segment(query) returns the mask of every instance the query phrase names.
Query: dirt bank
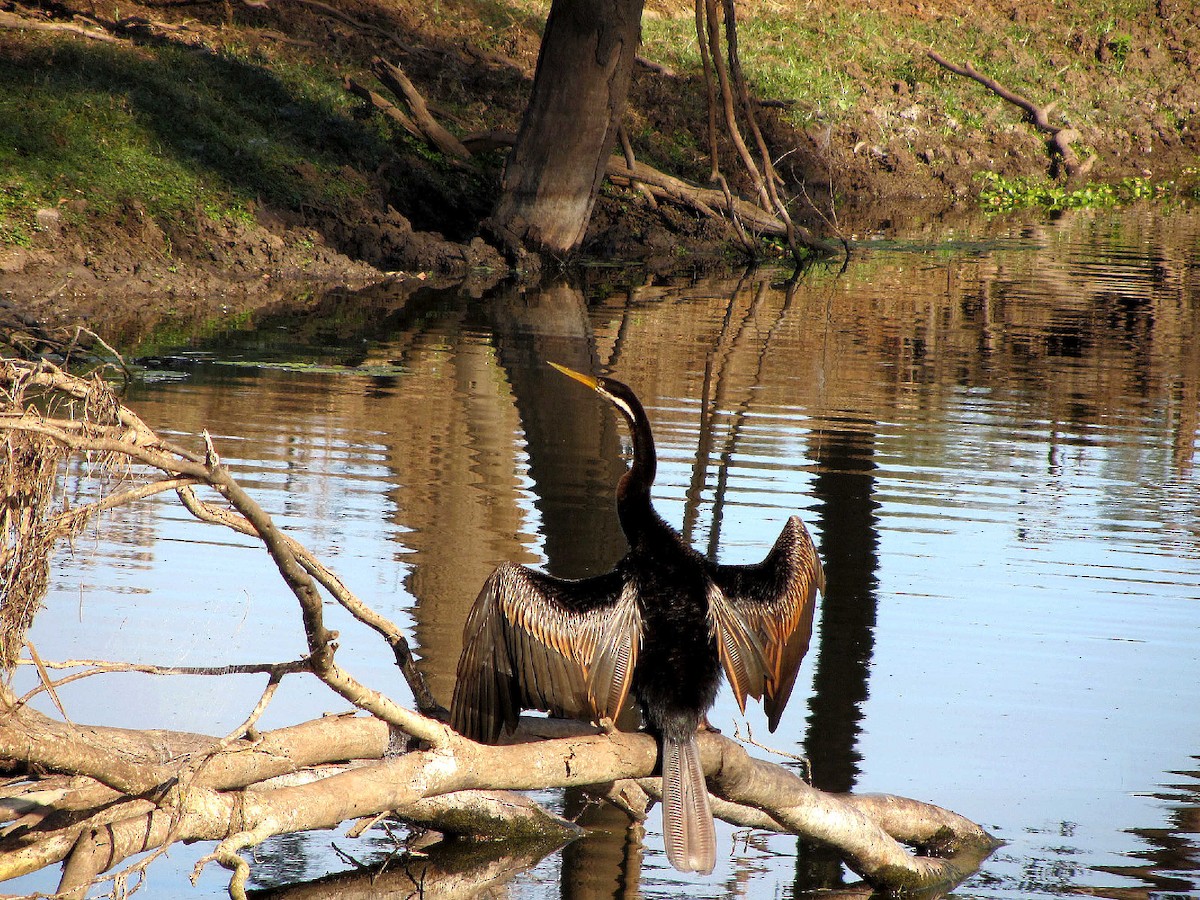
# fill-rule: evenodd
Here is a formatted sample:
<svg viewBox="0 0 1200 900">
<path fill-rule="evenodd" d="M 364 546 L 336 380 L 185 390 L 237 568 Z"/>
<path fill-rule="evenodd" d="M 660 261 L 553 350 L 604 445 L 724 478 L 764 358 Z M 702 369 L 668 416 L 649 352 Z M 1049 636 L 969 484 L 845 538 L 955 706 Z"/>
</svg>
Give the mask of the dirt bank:
<svg viewBox="0 0 1200 900">
<path fill-rule="evenodd" d="M 150 148 L 195 172 L 197 199 L 160 205 L 165 186 L 141 196 L 128 185 L 104 194 L 63 159 L 61 173 L 35 169 L 73 140 L 61 112 L 48 124 L 44 93 L 8 102 L 0 132 L 16 149 L 0 148 L 0 298 L 27 318 L 104 320 L 118 297 L 206 315 L 264 302 L 295 282 L 366 283 L 386 277 L 456 277 L 480 271 L 503 277 L 505 261 L 476 235 L 497 190 L 502 152 L 480 153 L 467 164 L 450 163 L 341 88 L 344 77 L 380 90 L 370 77 L 370 59 L 379 54 L 398 61 L 454 132 L 515 131 L 533 70 L 546 3 L 518 0 L 502 5 L 449 0 L 436 6 L 405 0 L 352 0 L 334 7 L 306 0 L 265 4 L 121 4 L 119 21 L 105 20 L 90 2 L 71 0 L 31 8 L 0 0 L 0 92 L 16 96 L 43 81 L 75 99 L 89 90 L 113 97 L 114 115 L 153 124 Z M 776 3 L 739 3 L 747 46 L 771 51 L 769 25 L 820 57 L 822 83 L 804 96 L 773 96 L 781 82 L 761 78 L 762 120 L 801 221 L 822 234 L 896 230 L 908 218 L 976 207 L 980 172 L 1045 178 L 1063 168 L 1024 112 L 983 85 L 945 70 L 926 56 L 928 48 L 992 74 L 1071 130 L 1072 145 L 1089 169 L 1074 180 L 1174 179 L 1193 169 L 1200 157 L 1195 122 L 1200 103 L 1200 13 L 1189 0 L 1148 0 L 1098 20 L 1088 2 L 1064 10 L 1051 0 L 990 5 L 869 0 L 841 4 L 837 12 L 780 12 Z M 646 64 L 636 74 L 626 127 L 639 158 L 696 183 L 707 177 L 704 87 L 672 45 L 671 26 L 691 15 L 691 4 L 659 0 L 647 4 Z M 728 249 L 723 229 L 678 206 L 646 207 L 635 193 L 610 186 L 601 197 L 585 247 L 587 255 L 643 260 L 655 268 L 720 263 Z M 222 104 L 263 89 L 264 138 L 220 124 Z M 164 113 L 152 101 L 169 88 L 230 78 L 237 77 L 221 100 L 182 91 Z M 254 148 L 285 132 L 296 140 L 277 160 Z M 888 36 L 886 55 L 865 38 L 872 28 Z M 106 131 L 88 125 L 102 157 Z M 115 81 L 105 86 L 95 73 L 111 67 Z"/>
</svg>

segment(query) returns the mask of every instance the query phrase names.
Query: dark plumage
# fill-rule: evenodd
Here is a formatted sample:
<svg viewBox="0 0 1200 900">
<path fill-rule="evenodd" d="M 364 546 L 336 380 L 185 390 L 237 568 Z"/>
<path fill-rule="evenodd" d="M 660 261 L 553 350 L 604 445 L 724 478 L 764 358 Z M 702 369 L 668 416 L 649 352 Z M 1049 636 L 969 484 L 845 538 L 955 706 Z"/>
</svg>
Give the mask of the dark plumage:
<svg viewBox="0 0 1200 900">
<path fill-rule="evenodd" d="M 515 730 L 521 709 L 537 709 L 568 717 L 615 720 L 630 693 L 638 701 L 648 729 L 660 740 L 663 780 L 664 835 L 669 861 L 679 870 L 710 873 L 715 865 L 715 833 L 695 734 L 715 698 L 723 670 L 743 711 L 747 696 L 763 699 L 771 730 L 775 731 L 810 640 L 816 595 L 824 586 L 822 568 L 809 535 L 798 517 L 791 517 L 764 561 L 748 566 L 715 565 L 696 552 L 655 511 L 650 498 L 657 462 L 649 420 L 632 390 L 616 380 L 588 376 L 552 363 L 560 371 L 592 388 L 616 406 L 632 430 L 633 462 L 617 486 L 617 510 L 631 549 L 611 573 L 575 581 L 558 579 L 513 563 L 500 566 L 486 582 L 467 619 L 452 708 L 452 727 L 476 741 L 496 742 L 502 729 Z"/>
</svg>

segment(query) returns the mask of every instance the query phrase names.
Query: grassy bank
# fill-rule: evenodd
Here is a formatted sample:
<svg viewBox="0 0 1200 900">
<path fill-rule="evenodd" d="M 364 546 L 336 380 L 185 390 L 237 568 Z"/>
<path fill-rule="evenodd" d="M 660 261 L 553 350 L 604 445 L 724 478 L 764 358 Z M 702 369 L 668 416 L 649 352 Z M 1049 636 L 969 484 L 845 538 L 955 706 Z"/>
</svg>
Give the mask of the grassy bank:
<svg viewBox="0 0 1200 900">
<path fill-rule="evenodd" d="M 168 43 L 136 47 L 34 34 L 24 38 L 0 34 L 0 235 L 6 242 L 32 244 L 38 208 L 56 208 L 75 225 L 138 211 L 155 219 L 166 233 L 191 225 L 195 216 L 245 218 L 256 203 L 285 209 L 332 208 L 367 195 L 372 186 L 361 173 L 375 170 L 391 152 L 392 137 L 382 119 L 354 119 L 352 104 L 329 69 L 267 57 L 230 42 L 214 54 Z"/>
<path fill-rule="evenodd" d="M 393 209 L 418 228 L 465 240 L 496 191 L 499 157 L 457 171 L 342 89 L 347 74 L 369 84 L 369 58 L 378 53 L 400 61 L 452 130 L 514 129 L 523 104 L 548 3 L 523 0 L 448 0 L 434 4 L 356 0 L 337 17 L 312 6 L 222 9 L 192 6 L 175 17 L 169 8 L 122 7 L 121 14 L 156 21 L 156 27 L 127 30 L 115 43 L 13 28 L 0 30 L 0 247 L 63 250 L 62 231 L 94 257 L 117 238 L 159 244 L 157 252 L 184 265 L 215 242 L 192 239 L 209 228 L 230 243 L 271 232 L 298 246 L 305 240 L 378 265 L 388 249 L 366 250 L 358 222 Z M 760 98 L 778 102 L 763 114 L 793 193 L 801 184 L 828 186 L 839 209 L 864 200 L 978 203 L 987 172 L 1009 179 L 1045 179 L 1049 159 L 1042 140 L 1014 106 L 928 60 L 926 47 L 972 65 L 1040 105 L 1055 103 L 1055 121 L 1079 130 L 1078 153 L 1098 158 L 1092 177 L 1115 184 L 1135 177 L 1156 185 L 1196 167 L 1200 14 L 1188 2 L 1018 2 L 986 5 L 946 2 L 932 8 L 891 0 L 822 7 L 757 0 L 738 4 L 742 63 Z M 639 155 L 680 175 L 704 177 L 705 115 L 691 3 L 651 0 L 644 19 L 644 56 L 673 69 L 672 77 L 639 70 L 627 121 Z M 69 3 L 44 20 L 65 21 Z"/>
</svg>

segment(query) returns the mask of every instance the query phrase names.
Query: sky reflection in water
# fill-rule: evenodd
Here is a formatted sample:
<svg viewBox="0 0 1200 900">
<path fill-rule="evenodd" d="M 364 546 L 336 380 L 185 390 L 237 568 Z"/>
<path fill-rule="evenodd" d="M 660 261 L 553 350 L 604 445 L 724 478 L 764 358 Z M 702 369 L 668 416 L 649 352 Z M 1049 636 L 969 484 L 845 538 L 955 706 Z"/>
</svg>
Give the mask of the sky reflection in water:
<svg viewBox="0 0 1200 900">
<path fill-rule="evenodd" d="M 1089 889 L 1102 896 L 1200 896 L 1200 492 L 1195 483 L 1200 362 L 1199 218 L 1089 214 L 996 236 L 990 245 L 867 250 L 839 277 L 820 270 L 787 287 L 760 274 L 738 281 L 659 281 L 583 297 L 565 287 L 471 300 L 447 295 L 333 297 L 317 312 L 222 336 L 203 346 L 222 362 L 355 360 L 375 374 L 322 374 L 216 363 L 138 386 L 130 402 L 152 424 L 188 436 L 208 427 L 228 462 L 276 519 L 329 562 L 361 596 L 412 630 L 435 691 L 448 699 L 465 611 L 493 565 L 511 559 L 574 577 L 608 568 L 624 549 L 611 504 L 624 439 L 606 406 L 544 365 L 544 359 L 613 374 L 637 389 L 654 420 L 660 456 L 658 509 L 700 549 L 730 563 L 760 559 L 791 512 L 804 516 L 825 557 L 829 584 L 814 643 L 779 732 L 769 737 L 758 709 L 746 717 L 760 740 L 811 759 L 819 787 L 906 794 L 963 812 L 1009 842 L 954 896 L 1020 898 Z M 45 658 L 104 657 L 175 664 L 218 664 L 297 657 L 304 645 L 292 602 L 252 542 L 196 523 L 167 501 L 116 512 L 59 558 L 47 607 L 30 635 Z M 609 896 L 632 874 L 647 896 L 791 896 L 811 882 L 798 876 L 795 839 L 719 831 L 724 858 L 712 878 L 691 883 L 666 865 L 654 814 L 640 871 L 622 871 L 623 835 L 581 843 L 516 878 L 517 896 Z M 114 677 L 64 689 L 68 709 L 77 721 L 223 732 L 245 717 L 261 685 Z M 328 857 L 329 834 L 272 843 L 259 854 L 262 881 L 343 867 Z M 361 678 L 406 700 L 382 646 L 341 622 L 340 660 Z M 343 706 L 308 682 L 288 682 L 266 723 L 270 727 Z M 159 869 L 143 896 L 219 895 L 217 872 L 196 892 Z M 741 717 L 725 692 L 711 720 L 728 732 Z"/>
</svg>

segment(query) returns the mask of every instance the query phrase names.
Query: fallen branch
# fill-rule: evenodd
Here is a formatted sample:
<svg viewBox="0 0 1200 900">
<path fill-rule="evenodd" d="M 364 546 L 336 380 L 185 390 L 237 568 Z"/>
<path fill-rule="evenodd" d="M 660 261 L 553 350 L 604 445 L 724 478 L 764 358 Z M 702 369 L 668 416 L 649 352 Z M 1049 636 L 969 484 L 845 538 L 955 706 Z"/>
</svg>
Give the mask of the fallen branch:
<svg viewBox="0 0 1200 900">
<path fill-rule="evenodd" d="M 452 159 L 465 160 L 470 157 L 470 153 L 456 137 L 439 124 L 430 112 L 424 98 L 399 67 L 377 56 L 371 63 L 372 72 L 393 94 L 407 105 L 412 114 L 412 118 L 422 134 L 434 147 Z"/>
<path fill-rule="evenodd" d="M 197 773 L 187 791 L 173 798 L 180 840 L 222 840 L 214 860 L 295 829 L 300 815 L 305 828 L 332 827 L 344 821 L 387 811 L 446 833 L 575 833 L 567 825 L 495 791 L 587 786 L 649 777 L 656 768 L 656 742 L 646 734 L 583 734 L 539 740 L 544 720 L 523 720 L 516 743 L 491 748 L 457 738 L 447 747 L 386 757 L 389 734 L 385 724 L 369 718 L 340 716 L 266 734 L 255 741 L 233 741 Z M 720 734 L 701 735 L 702 755 L 720 814 L 740 824 L 791 832 L 837 847 L 850 867 L 877 887 L 924 886 L 953 882 L 965 874 L 951 860 L 909 854 L 897 841 L 936 847 L 942 852 L 995 846 L 980 827 L 944 809 L 902 798 L 837 796 L 818 791 L 782 767 L 750 757 L 740 745 Z M 152 793 L 178 776 L 183 762 L 161 764 L 161 758 L 187 759 L 211 752 L 216 742 L 196 735 L 157 733 L 150 741 L 143 733 L 110 728 L 78 729 L 52 721 L 31 710 L 21 710 L 0 725 L 0 756 L 24 758 L 42 767 L 111 780 L 116 768 L 138 774 L 116 791 Z M 141 852 L 166 839 L 156 809 L 134 806 L 123 810 L 140 822 L 140 833 L 149 836 L 130 846 Z M 349 758 L 376 760 L 369 765 L 334 766 L 314 779 L 277 779 L 281 775 Z M 0 842 L 0 877 L 12 872 L 11 849 Z M 86 784 L 77 791 L 90 791 L 91 802 L 112 801 L 113 794 Z M 57 791 L 20 792 L 25 809 Z M 657 795 L 658 779 L 648 779 L 651 795 Z M 241 823 L 235 834 L 226 832 L 232 820 Z M 66 842 L 54 844 L 63 853 Z"/>
<path fill-rule="evenodd" d="M 735 218 L 755 233 L 781 237 L 787 237 L 787 225 L 779 218 L 755 204 L 719 190 L 697 187 L 640 162 L 629 168 L 622 157 L 610 157 L 607 171 L 610 178 L 629 182 L 636 181 L 657 190 L 670 199 L 690 206 L 715 219 L 721 215 L 714 210 L 721 209 L 727 210 L 730 218 Z M 802 226 L 793 226 L 795 233 L 803 236 L 806 245 L 823 253 L 832 254 L 839 252 L 840 247 L 834 243 L 818 238 Z"/>
<path fill-rule="evenodd" d="M 67 33 L 95 40 L 113 43 L 120 39 L 101 29 L 68 22 L 56 22 L 0 10 L 0 28 L 19 30 L 32 30 L 52 32 Z"/>
<path fill-rule="evenodd" d="M 1057 104 L 1053 102 L 1040 107 L 1025 97 L 1009 89 L 995 80 L 979 72 L 968 63 L 961 66 L 949 61 L 933 50 L 927 50 L 929 58 L 942 67 L 956 74 L 974 80 L 1003 99 L 1023 110 L 1037 129 L 1049 135 L 1048 148 L 1053 159 L 1061 161 L 1068 177 L 1083 176 L 1092 168 L 1096 157 L 1092 156 L 1081 163 L 1071 146 L 1072 142 L 1080 138 L 1079 132 L 1073 128 L 1054 126 L 1048 118 Z"/>
<path fill-rule="evenodd" d="M 366 101 L 370 105 L 395 123 L 412 136 L 420 140 L 425 140 L 426 136 L 418 125 L 405 113 L 381 95 L 371 90 L 357 81 L 347 76 L 343 80 L 344 89 Z"/>
</svg>

